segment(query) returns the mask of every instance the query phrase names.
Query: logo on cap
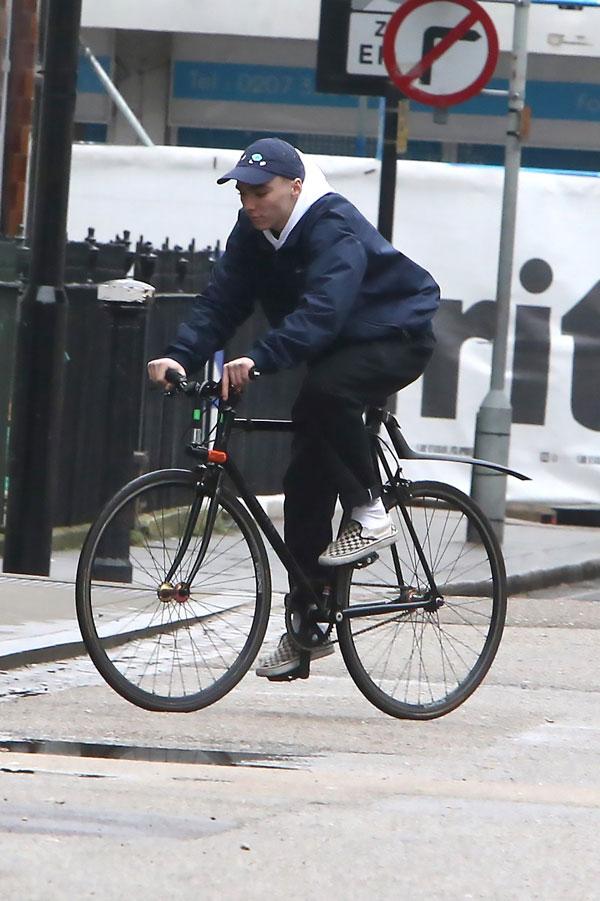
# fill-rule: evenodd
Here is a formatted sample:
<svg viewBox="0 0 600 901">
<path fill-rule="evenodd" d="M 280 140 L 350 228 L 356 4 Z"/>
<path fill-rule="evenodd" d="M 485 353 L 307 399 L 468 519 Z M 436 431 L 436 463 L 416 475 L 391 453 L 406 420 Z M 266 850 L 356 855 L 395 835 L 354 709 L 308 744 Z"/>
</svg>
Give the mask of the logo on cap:
<svg viewBox="0 0 600 901">
<path fill-rule="evenodd" d="M 262 154 L 258 153 L 253 153 L 251 157 L 248 161 L 249 166 L 255 163 L 259 163 L 260 166 L 266 166 L 267 162 L 264 158 Z M 240 158 L 240 163 L 244 162 L 247 159 L 245 154 Z"/>
</svg>

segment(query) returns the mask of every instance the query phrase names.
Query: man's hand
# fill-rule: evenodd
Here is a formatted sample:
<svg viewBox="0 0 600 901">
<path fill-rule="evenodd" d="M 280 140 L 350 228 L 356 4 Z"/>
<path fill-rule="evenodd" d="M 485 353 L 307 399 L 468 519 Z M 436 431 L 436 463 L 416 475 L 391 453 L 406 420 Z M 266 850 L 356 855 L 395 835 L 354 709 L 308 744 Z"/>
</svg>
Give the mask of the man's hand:
<svg viewBox="0 0 600 901">
<path fill-rule="evenodd" d="M 173 369 L 180 372 L 185 378 L 187 374 L 183 366 L 175 360 L 168 358 L 160 358 L 150 361 L 147 365 L 148 376 L 151 381 L 159 384 L 166 388 L 174 387 L 166 380 L 165 374 L 168 369 Z"/>
<path fill-rule="evenodd" d="M 223 368 L 221 394 L 223 400 L 228 400 L 231 391 L 242 392 L 244 388 L 250 380 L 250 373 L 255 364 L 251 358 L 242 357 L 226 363 Z"/>
</svg>

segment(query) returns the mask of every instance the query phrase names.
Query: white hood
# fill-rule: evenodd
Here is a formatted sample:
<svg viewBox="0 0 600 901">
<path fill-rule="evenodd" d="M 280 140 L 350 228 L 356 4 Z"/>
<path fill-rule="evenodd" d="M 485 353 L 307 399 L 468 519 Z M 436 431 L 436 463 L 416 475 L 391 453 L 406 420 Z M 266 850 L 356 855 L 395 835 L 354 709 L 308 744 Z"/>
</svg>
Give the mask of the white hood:
<svg viewBox="0 0 600 901">
<path fill-rule="evenodd" d="M 305 177 L 301 191 L 290 217 L 277 239 L 271 230 L 263 230 L 263 234 L 276 250 L 280 249 L 285 243 L 294 227 L 317 200 L 334 190 L 327 181 L 322 171 L 314 161 L 297 151 L 305 167 Z"/>
</svg>

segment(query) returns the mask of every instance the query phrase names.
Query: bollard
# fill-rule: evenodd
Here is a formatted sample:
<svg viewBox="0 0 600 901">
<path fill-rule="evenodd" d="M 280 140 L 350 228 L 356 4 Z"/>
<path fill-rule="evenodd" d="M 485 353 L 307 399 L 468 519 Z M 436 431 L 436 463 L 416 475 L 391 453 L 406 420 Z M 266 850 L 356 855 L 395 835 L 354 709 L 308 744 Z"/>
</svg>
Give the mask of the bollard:
<svg viewBox="0 0 600 901">
<path fill-rule="evenodd" d="M 103 502 L 107 500 L 135 475 L 134 455 L 137 447 L 144 367 L 145 327 L 148 307 L 154 291 L 152 285 L 129 278 L 110 281 L 98 286 L 98 300 L 103 304 L 110 321 L 110 357 L 104 470 L 101 474 Z M 99 545 L 93 577 L 105 581 L 131 582 L 132 573 L 129 551 L 131 523 L 123 516 L 115 520 L 110 532 L 105 533 Z"/>
<path fill-rule="evenodd" d="M 502 391 L 491 390 L 487 395 L 477 415 L 474 457 L 494 461 L 508 467 L 512 411 L 508 399 Z M 482 508 L 491 523 L 498 540 L 502 542 L 503 538 L 506 503 L 506 475 L 498 471 L 475 466 L 472 473 L 471 496 Z M 470 527 L 467 536 L 469 541 L 478 542 L 480 536 Z"/>
</svg>

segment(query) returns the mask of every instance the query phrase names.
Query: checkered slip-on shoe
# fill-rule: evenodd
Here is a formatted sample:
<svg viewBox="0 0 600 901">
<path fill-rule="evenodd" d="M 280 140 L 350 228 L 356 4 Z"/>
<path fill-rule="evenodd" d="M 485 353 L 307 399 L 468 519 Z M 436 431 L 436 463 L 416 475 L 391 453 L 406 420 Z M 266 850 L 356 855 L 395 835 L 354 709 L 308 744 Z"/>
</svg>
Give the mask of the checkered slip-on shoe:
<svg viewBox="0 0 600 901">
<path fill-rule="evenodd" d="M 300 666 L 300 652 L 293 644 L 288 634 L 284 632 L 275 651 L 261 660 L 256 670 L 256 675 L 270 678 L 278 676 L 284 676 L 295 671 Z M 334 645 L 327 640 L 310 651 L 310 661 L 328 656 L 334 652 Z"/>
<path fill-rule="evenodd" d="M 358 521 L 351 520 L 336 540 L 330 543 L 318 560 L 319 564 L 326 566 L 340 566 L 355 562 L 365 558 L 371 553 L 394 543 L 397 539 L 397 530 L 391 520 L 379 529 L 367 530 Z"/>
</svg>

